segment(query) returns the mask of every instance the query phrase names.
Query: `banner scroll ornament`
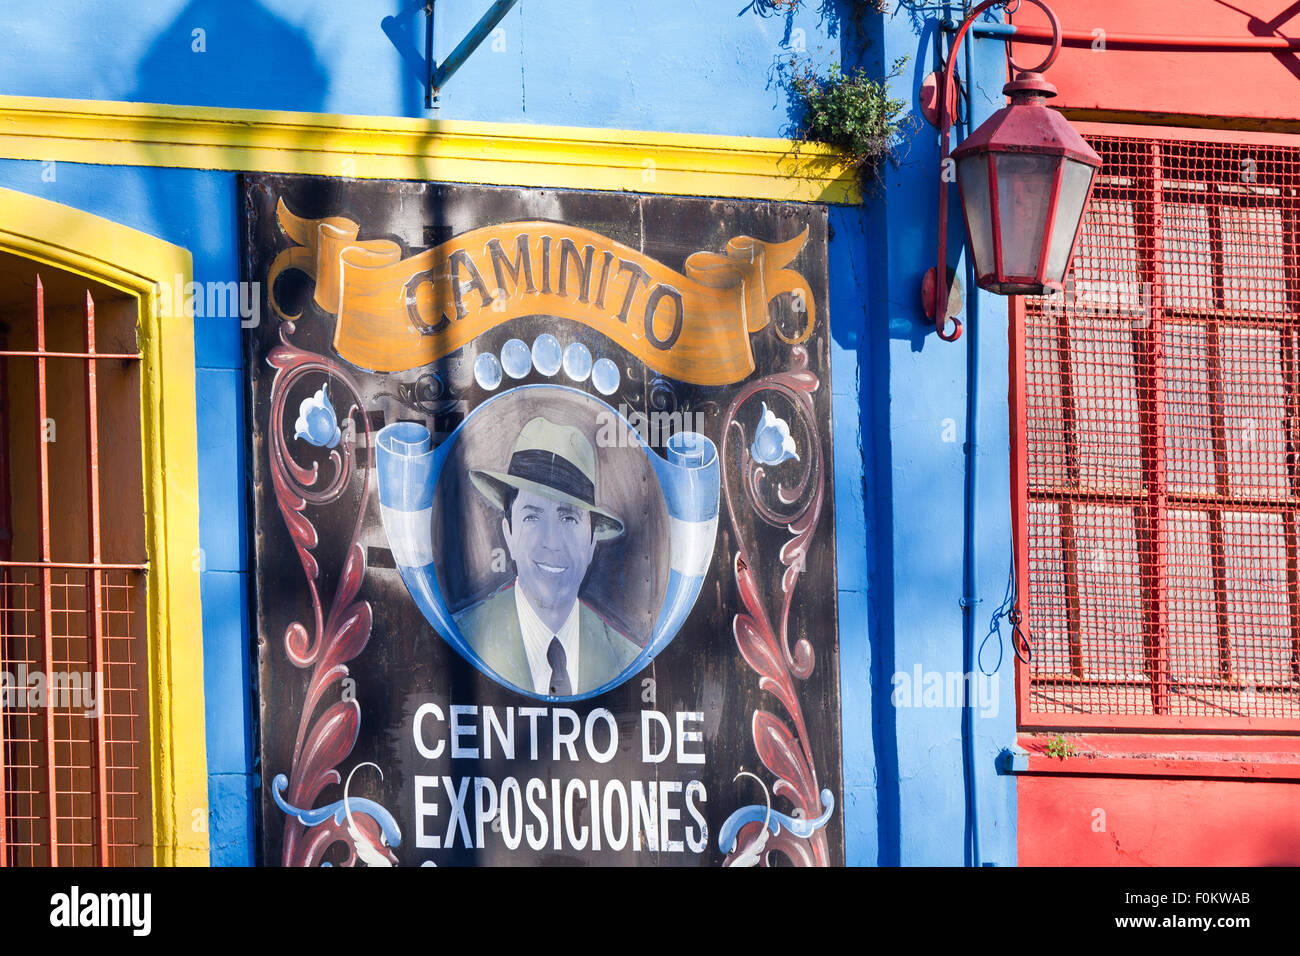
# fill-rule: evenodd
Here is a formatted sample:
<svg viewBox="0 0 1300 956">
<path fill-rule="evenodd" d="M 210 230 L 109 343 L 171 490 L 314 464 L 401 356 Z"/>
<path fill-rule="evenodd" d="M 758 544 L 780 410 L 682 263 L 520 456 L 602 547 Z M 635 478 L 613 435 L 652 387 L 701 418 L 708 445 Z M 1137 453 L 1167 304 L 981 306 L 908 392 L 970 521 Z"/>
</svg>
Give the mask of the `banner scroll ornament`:
<svg viewBox="0 0 1300 956">
<path fill-rule="evenodd" d="M 537 314 L 560 316 L 601 331 L 658 373 L 694 384 L 723 385 L 745 380 L 755 369 L 749 337 L 770 324 L 769 303 L 780 294 L 791 294 L 803 327 L 790 337 L 778 326 L 773 329 L 782 341 L 795 346 L 808 339 L 816 315 L 812 290 L 801 274 L 787 267 L 807 243 L 808 229 L 788 241 L 771 243 L 743 235 L 730 239 L 723 254 L 697 250 L 686 259 L 684 274 L 594 231 L 554 221 L 516 221 L 475 229 L 403 260 L 400 244 L 388 239 L 359 239 L 359 224 L 342 216 L 308 220 L 291 213 L 282 200 L 276 206 L 279 225 L 295 245 L 278 253 L 268 272 L 272 308 L 282 320 L 299 319 L 284 312 L 275 297 L 275 280 L 286 271 L 299 270 L 315 280 L 314 302 L 336 318 L 334 348 L 342 358 L 363 369 L 385 372 L 404 371 L 431 363 L 510 319 Z"/>
</svg>

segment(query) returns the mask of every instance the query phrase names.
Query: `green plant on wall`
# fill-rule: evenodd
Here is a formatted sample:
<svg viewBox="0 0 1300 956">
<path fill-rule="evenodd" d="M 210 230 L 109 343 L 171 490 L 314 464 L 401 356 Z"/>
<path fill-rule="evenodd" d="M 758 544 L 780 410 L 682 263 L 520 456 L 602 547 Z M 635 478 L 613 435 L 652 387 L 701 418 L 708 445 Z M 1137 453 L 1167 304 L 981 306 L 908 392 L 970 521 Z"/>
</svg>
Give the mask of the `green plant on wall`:
<svg viewBox="0 0 1300 956">
<path fill-rule="evenodd" d="M 1049 739 L 1046 750 L 1047 755 L 1064 761 L 1067 757 L 1073 756 L 1076 752 L 1072 745 L 1063 734 L 1058 734 Z"/>
<path fill-rule="evenodd" d="M 795 136 L 802 141 L 816 141 L 835 147 L 847 155 L 865 181 L 879 178 L 882 160 L 893 155 L 894 149 L 911 121 L 904 113 L 907 101 L 890 97 L 887 87 L 888 81 L 901 73 L 906 57 L 896 61 L 888 75 L 882 79 L 874 79 L 861 67 L 846 72 L 836 63 L 823 75 L 809 59 L 794 57 L 789 62 L 790 89 L 803 115 Z"/>
</svg>

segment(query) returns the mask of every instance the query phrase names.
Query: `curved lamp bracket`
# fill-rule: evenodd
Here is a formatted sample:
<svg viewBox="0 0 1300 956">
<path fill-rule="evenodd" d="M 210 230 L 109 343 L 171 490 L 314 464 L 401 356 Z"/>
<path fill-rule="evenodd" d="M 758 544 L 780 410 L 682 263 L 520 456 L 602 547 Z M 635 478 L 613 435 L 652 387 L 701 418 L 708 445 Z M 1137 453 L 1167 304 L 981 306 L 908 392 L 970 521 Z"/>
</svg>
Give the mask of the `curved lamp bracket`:
<svg viewBox="0 0 1300 956">
<path fill-rule="evenodd" d="M 923 279 L 922 297 L 925 315 L 934 320 L 937 336 L 946 341 L 955 341 L 962 334 L 962 324 L 956 317 L 961 303 L 960 284 L 949 285 L 946 252 L 949 184 L 941 176 L 939 190 L 937 259 L 936 266 L 928 269 Z M 954 78 L 956 55 L 963 39 L 975 20 L 991 7 L 1014 5 L 1019 8 L 1020 0 L 983 0 L 963 21 L 957 32 L 942 73 L 942 80 L 937 79 L 940 71 L 935 71 L 933 86 L 928 78 L 923 89 L 933 89 L 933 120 L 939 128 L 941 165 L 949 157 L 950 131 L 956 110 Z M 1053 31 L 1052 43 L 1048 56 L 1031 72 L 1042 72 L 1051 66 L 1060 51 L 1062 36 L 1059 20 L 1053 10 L 1042 0 L 1028 0 L 1046 13 Z M 1011 67 L 1019 72 L 1023 69 L 1011 59 Z M 925 109 L 927 118 L 931 118 L 930 109 Z M 951 319 L 952 331 L 947 330 Z"/>
</svg>

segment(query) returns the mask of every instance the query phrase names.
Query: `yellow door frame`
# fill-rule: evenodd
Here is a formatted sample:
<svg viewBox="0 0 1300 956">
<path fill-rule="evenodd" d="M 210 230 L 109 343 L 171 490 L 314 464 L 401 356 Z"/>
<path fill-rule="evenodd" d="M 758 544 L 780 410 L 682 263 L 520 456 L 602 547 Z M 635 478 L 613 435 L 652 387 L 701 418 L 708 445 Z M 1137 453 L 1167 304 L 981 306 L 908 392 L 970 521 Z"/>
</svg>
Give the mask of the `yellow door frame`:
<svg viewBox="0 0 1300 956">
<path fill-rule="evenodd" d="M 0 249 L 113 287 L 138 299 L 141 354 L 141 412 L 146 546 L 149 558 L 147 607 L 148 693 L 154 864 L 159 865 L 208 865 L 209 859 L 202 628 L 200 595 L 195 366 L 192 316 L 175 313 L 175 297 L 165 292 L 192 279 L 192 256 L 187 250 L 91 213 L 0 187 Z"/>
</svg>

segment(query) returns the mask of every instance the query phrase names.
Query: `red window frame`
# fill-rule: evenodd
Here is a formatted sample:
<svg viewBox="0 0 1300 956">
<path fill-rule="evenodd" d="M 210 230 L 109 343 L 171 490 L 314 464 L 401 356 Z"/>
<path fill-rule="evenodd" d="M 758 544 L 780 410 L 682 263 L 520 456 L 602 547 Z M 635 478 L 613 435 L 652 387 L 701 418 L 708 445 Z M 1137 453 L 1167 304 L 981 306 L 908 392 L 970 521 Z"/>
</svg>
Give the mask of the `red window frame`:
<svg viewBox="0 0 1300 956">
<path fill-rule="evenodd" d="M 1232 627 L 1228 614 L 1224 522 L 1226 513 L 1280 516 L 1285 543 L 1286 614 L 1291 645 L 1290 684 L 1279 694 L 1300 696 L 1300 385 L 1300 136 L 1077 122 L 1085 137 L 1130 138 L 1150 159 L 1141 183 L 1127 181 L 1124 188 L 1141 200 L 1133 204 L 1138 276 L 1149 288 L 1149 324 L 1131 334 L 1133 389 L 1136 411 L 1127 424 L 1137 432 L 1141 454 L 1131 471 L 1141 478 L 1126 489 L 1085 487 L 1079 476 L 1075 372 L 1070 366 L 1076 352 L 1067 331 L 1056 345 L 1063 480 L 1057 488 L 1044 481 L 1030 482 L 1030 428 L 1043 428 L 1027 370 L 1035 358 L 1026 355 L 1027 325 L 1042 304 L 1011 299 L 1011 458 L 1017 582 L 1025 628 L 1039 655 L 1037 664 L 1017 666 L 1018 719 L 1023 729 L 1140 730 L 1300 733 L 1300 716 L 1267 716 L 1174 712 L 1191 697 L 1170 672 L 1170 612 L 1187 615 L 1170 585 L 1172 571 L 1188 571 L 1171 556 L 1171 514 L 1206 514 L 1217 652 L 1224 687 L 1232 690 Z M 1161 144 L 1195 146 L 1233 156 L 1243 145 L 1295 152 L 1295 180 L 1278 189 L 1273 205 L 1282 212 L 1285 314 L 1262 315 L 1234 310 L 1225 292 L 1228 285 L 1223 227 L 1215 215 L 1229 200 L 1221 192 L 1202 200 L 1215 250 L 1209 265 L 1211 304 L 1191 309 L 1163 284 L 1177 278 L 1178 257 L 1186 259 L 1188 246 L 1176 247 L 1165 224 L 1188 184 L 1160 167 Z M 1281 495 L 1241 495 L 1229 486 L 1221 349 L 1217 341 L 1221 328 L 1276 329 L 1284 351 L 1286 489 Z M 1069 525 L 1073 510 L 1131 510 L 1136 563 L 1132 627 L 1140 627 L 1143 675 L 1088 675 L 1082 624 L 1080 560 Z M 1208 407 L 1201 412 L 1209 421 L 1213 447 L 1213 490 L 1188 493 L 1169 480 L 1170 363 L 1179 329 L 1203 328 Z M 1036 670 L 1049 646 L 1041 639 L 1051 621 L 1046 596 L 1036 605 L 1035 574 L 1042 592 L 1044 572 L 1031 550 L 1032 505 L 1055 508 L 1062 542 L 1059 573 L 1066 624 L 1069 675 Z M 1087 687 L 1117 689 L 1145 684 L 1150 713 L 1098 706 L 1079 712 L 1078 702 L 1091 703 Z M 1078 697 L 1054 710 L 1036 707 L 1035 690 L 1045 686 L 1078 687 Z M 1108 200 L 1104 165 L 1092 203 Z M 1285 709 L 1300 713 L 1300 699 Z M 1175 686 L 1182 699 L 1169 700 Z"/>
</svg>

